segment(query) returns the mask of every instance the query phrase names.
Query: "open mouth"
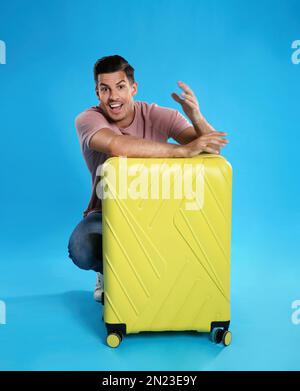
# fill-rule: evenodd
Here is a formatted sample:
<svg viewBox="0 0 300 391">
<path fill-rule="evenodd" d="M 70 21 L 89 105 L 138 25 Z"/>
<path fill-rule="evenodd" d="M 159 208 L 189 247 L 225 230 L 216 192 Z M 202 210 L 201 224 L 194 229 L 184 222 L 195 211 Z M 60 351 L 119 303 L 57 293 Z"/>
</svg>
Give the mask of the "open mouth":
<svg viewBox="0 0 300 391">
<path fill-rule="evenodd" d="M 123 104 L 109 104 L 109 108 L 111 112 L 116 113 L 120 113 L 122 110 Z"/>
</svg>

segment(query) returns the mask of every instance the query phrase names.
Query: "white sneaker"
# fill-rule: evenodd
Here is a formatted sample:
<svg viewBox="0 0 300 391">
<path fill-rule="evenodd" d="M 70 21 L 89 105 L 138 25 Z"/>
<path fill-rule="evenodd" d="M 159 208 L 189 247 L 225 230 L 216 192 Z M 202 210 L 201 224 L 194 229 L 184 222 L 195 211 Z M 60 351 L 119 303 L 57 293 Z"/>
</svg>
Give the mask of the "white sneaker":
<svg viewBox="0 0 300 391">
<path fill-rule="evenodd" d="M 104 280 L 103 275 L 99 272 L 97 272 L 96 275 L 96 286 L 94 292 L 94 297 L 95 301 L 100 302 L 102 302 L 102 296 L 104 293 Z"/>
</svg>

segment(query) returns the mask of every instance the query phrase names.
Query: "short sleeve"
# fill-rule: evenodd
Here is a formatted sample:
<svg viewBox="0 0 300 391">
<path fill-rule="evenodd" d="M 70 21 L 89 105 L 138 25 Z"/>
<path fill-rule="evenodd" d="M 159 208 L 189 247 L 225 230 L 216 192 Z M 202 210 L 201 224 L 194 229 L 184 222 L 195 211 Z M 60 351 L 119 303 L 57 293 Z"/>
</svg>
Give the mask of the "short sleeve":
<svg viewBox="0 0 300 391">
<path fill-rule="evenodd" d="M 92 136 L 100 130 L 104 128 L 112 128 L 108 122 L 102 114 L 98 112 L 89 110 L 83 112 L 76 117 L 75 122 L 77 132 L 80 144 L 82 149 L 90 148 L 89 145 Z"/>
<path fill-rule="evenodd" d="M 153 103 L 153 109 L 152 113 L 153 119 L 160 129 L 166 133 L 168 138 L 173 137 L 171 138 L 176 138 L 181 132 L 187 128 L 193 126 L 178 110 L 170 108 L 164 107 L 159 106 Z"/>
</svg>

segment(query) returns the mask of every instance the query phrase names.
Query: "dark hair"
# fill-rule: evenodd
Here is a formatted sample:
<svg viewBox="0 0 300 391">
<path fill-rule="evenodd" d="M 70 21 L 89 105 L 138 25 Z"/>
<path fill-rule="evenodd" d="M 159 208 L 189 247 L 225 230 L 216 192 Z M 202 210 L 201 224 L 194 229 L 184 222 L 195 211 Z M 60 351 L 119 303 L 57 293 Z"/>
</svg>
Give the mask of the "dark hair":
<svg viewBox="0 0 300 391">
<path fill-rule="evenodd" d="M 98 79 L 98 75 L 104 73 L 110 73 L 120 71 L 124 71 L 131 85 L 135 82 L 134 77 L 134 68 L 122 57 L 118 55 L 114 55 L 110 56 L 107 56 L 103 57 L 98 60 L 97 61 L 94 66 L 94 79 L 97 85 Z"/>
</svg>

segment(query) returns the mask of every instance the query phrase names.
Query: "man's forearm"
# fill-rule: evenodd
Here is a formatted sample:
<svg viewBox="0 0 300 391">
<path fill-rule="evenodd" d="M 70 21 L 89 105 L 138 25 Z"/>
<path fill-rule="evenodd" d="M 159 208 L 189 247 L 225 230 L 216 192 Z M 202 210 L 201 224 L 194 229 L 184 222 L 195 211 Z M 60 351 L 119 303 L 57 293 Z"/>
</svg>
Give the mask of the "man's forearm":
<svg viewBox="0 0 300 391">
<path fill-rule="evenodd" d="M 105 153 L 109 156 L 120 156 L 144 158 L 188 158 L 198 155 L 203 152 L 214 153 L 218 153 L 217 148 L 224 145 L 228 142 L 221 137 L 227 135 L 222 132 L 216 132 L 199 137 L 185 145 L 172 144 L 165 142 L 161 142 L 149 140 L 127 135 L 116 135 L 110 128 L 104 128 L 100 131 L 96 132 L 90 140 L 90 148 L 96 151 Z"/>
<path fill-rule="evenodd" d="M 110 144 L 110 155 L 113 156 L 141 157 L 147 158 L 154 157 L 164 157 L 168 158 L 177 157 L 185 157 L 187 154 L 187 152 L 183 146 L 167 143 L 138 138 L 133 136 L 121 135 L 114 137 Z"/>
<path fill-rule="evenodd" d="M 213 131 L 214 130 L 211 125 L 207 122 L 205 118 L 202 116 L 197 122 L 193 122 L 192 124 L 198 136 L 199 137 L 209 133 Z"/>
</svg>

